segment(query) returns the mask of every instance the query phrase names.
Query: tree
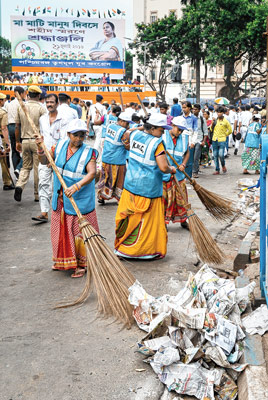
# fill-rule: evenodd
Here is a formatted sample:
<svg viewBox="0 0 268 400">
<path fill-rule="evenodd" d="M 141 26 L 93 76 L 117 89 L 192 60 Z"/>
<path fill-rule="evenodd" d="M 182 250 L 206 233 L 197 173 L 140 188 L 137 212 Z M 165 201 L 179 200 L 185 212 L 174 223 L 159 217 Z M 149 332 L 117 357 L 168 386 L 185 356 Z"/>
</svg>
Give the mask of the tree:
<svg viewBox="0 0 268 400">
<path fill-rule="evenodd" d="M 0 36 L 0 72 L 4 73 L 9 72 L 10 72 L 12 68 L 11 61 L 11 45 L 10 41 Z"/>
<path fill-rule="evenodd" d="M 261 87 L 265 83 L 266 71 L 262 68 L 266 53 L 266 41 L 262 35 L 266 30 L 266 20 L 268 13 L 268 4 L 266 1 L 252 0 L 217 0 L 217 12 L 214 12 L 214 17 L 210 26 L 207 30 L 208 36 L 207 35 L 206 46 L 207 52 L 205 61 L 212 66 L 220 64 L 225 66 L 224 79 L 225 85 L 219 94 L 226 97 L 233 102 L 244 96 L 238 93 L 242 88 L 242 84 L 254 74 L 259 77 L 259 81 L 252 85 Z M 246 69 L 240 76 L 236 71 L 236 67 L 238 63 L 242 63 Z"/>
<path fill-rule="evenodd" d="M 151 88 L 153 90 L 157 92 L 157 98 L 164 101 L 167 85 L 170 81 L 171 69 L 170 61 L 176 58 L 176 46 L 175 28 L 177 20 L 174 14 L 169 15 L 171 16 L 155 21 L 154 23 L 148 24 L 141 23 L 136 25 L 138 33 L 136 39 L 130 46 L 135 52 L 137 56 L 139 68 L 138 72 L 144 76 L 144 65 L 146 61 L 146 72 L 145 76 L 146 82 Z M 155 84 L 153 77 L 153 70 L 156 74 L 158 70 L 157 81 L 157 87 Z M 161 40 L 161 38 L 167 36 L 168 40 Z M 149 42 L 154 42 L 150 46 Z M 146 60 L 145 59 L 145 51 L 146 53 Z M 150 72 L 148 75 L 148 68 Z"/>
<path fill-rule="evenodd" d="M 127 78 L 132 80 L 133 76 L 133 56 L 131 52 L 127 51 L 126 52 L 125 70 L 125 74 Z"/>
<path fill-rule="evenodd" d="M 262 35 L 266 30 L 266 18 L 268 14 L 268 1 L 261 0 L 181 0 L 183 5 L 181 18 L 177 20 L 174 14 L 156 21 L 151 24 L 137 24 L 138 34 L 134 46 L 140 67 L 139 71 L 143 76 L 144 50 L 142 43 L 152 41 L 167 35 L 169 40 L 154 43 L 147 47 L 146 58 L 146 66 L 153 70 L 160 63 L 158 78 L 158 96 L 164 100 L 167 85 L 170 81 L 169 63 L 172 59 L 180 63 L 190 62 L 194 66 L 196 74 L 196 93 L 197 101 L 200 101 L 200 66 L 203 61 L 206 71 L 208 66 L 224 65 L 224 79 L 225 85 L 219 94 L 228 98 L 233 102 L 242 97 L 239 93 L 245 81 L 250 80 L 251 75 L 258 76 L 259 80 L 252 81 L 252 87 L 264 87 L 266 72 L 262 67 L 266 52 L 266 41 Z M 236 67 L 241 62 L 246 69 L 241 76 L 236 71 Z M 146 81 L 152 89 L 157 90 L 153 80 L 146 75 Z"/>
</svg>

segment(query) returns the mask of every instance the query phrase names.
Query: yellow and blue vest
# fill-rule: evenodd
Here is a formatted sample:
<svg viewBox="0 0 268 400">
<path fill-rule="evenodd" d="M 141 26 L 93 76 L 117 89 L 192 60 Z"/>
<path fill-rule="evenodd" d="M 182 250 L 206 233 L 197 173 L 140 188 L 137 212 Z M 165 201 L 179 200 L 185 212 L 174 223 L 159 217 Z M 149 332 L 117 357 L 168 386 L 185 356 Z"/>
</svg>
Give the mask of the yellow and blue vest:
<svg viewBox="0 0 268 400">
<path fill-rule="evenodd" d="M 116 124 L 110 124 L 107 128 L 106 133 L 103 151 L 102 158 L 102 162 L 115 165 L 126 165 L 126 160 L 127 152 L 121 139 L 126 129 Z"/>
<path fill-rule="evenodd" d="M 156 163 L 155 152 L 160 143 L 163 143 L 162 138 L 155 137 L 142 131 L 137 130 L 132 132 L 130 139 L 129 161 L 124 184 L 124 188 L 133 194 L 149 198 L 153 198 L 162 197 L 163 186 L 162 184 L 163 174 Z"/>
<path fill-rule="evenodd" d="M 55 163 L 68 188 L 82 179 L 87 175 L 86 166 L 92 157 L 93 149 L 97 154 L 97 151 L 84 143 L 70 158 L 68 161 L 66 161 L 67 151 L 70 140 L 69 138 L 58 141 L 55 151 Z M 89 184 L 84 186 L 77 192 L 72 195 L 79 208 L 82 214 L 87 214 L 95 209 L 95 179 Z M 52 201 L 52 209 L 55 211 L 57 207 L 58 196 L 61 188 L 61 183 L 54 172 L 53 196 Z M 69 199 L 63 192 L 63 200 L 64 210 L 67 214 L 76 215 L 76 213 Z"/>
<path fill-rule="evenodd" d="M 166 149 L 173 157 L 177 162 L 180 165 L 183 161 L 183 157 L 188 148 L 189 136 L 186 134 L 182 133 L 177 139 L 176 145 L 175 146 L 171 136 L 171 135 L 168 130 L 165 130 L 165 132 L 163 136 L 163 140 L 165 144 Z M 185 176 L 181 171 L 177 170 L 176 172 L 176 176 L 179 182 L 180 181 L 186 178 L 185 177 Z M 171 178 L 171 174 L 164 174 L 163 177 L 163 181 L 168 182 Z M 177 168 L 175 164 L 170 158 L 167 154 L 167 156 L 168 160 L 170 164 L 176 168 Z"/>
<path fill-rule="evenodd" d="M 245 143 L 245 147 L 255 148 L 259 148 L 260 144 L 260 136 L 262 136 L 255 131 L 259 130 L 261 127 L 261 125 L 257 122 L 253 122 L 249 124 L 246 136 Z"/>
<path fill-rule="evenodd" d="M 109 125 L 116 122 L 118 119 L 119 118 L 111 114 L 105 114 L 104 117 L 104 122 L 102 128 L 102 138 L 105 138 L 106 135 L 106 131 Z"/>
</svg>

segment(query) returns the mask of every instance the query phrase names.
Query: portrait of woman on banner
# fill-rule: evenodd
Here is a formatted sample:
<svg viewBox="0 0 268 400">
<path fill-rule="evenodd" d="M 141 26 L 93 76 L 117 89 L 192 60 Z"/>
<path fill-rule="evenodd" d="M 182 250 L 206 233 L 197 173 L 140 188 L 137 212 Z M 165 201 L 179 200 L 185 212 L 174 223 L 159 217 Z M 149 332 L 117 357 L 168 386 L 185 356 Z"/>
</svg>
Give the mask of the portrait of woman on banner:
<svg viewBox="0 0 268 400">
<path fill-rule="evenodd" d="M 89 51 L 89 57 L 93 60 L 100 60 L 119 61 L 123 61 L 123 50 L 121 41 L 116 36 L 115 31 L 115 27 L 113 23 L 108 21 L 103 24 L 103 31 L 105 38 L 97 42 L 93 48 Z"/>
</svg>

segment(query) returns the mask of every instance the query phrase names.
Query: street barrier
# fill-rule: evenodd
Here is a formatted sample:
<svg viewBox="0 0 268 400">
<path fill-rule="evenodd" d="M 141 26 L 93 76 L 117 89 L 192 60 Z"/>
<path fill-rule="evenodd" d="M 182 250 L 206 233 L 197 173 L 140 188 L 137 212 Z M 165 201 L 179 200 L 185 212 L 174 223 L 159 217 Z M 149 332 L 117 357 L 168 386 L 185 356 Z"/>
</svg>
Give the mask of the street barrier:
<svg viewBox="0 0 268 400">
<path fill-rule="evenodd" d="M 267 204 L 267 198 L 268 200 L 267 192 L 268 188 L 267 183 L 267 177 L 268 155 L 268 135 L 261 135 L 261 153 L 260 176 L 260 285 L 262 297 L 265 297 L 267 305 L 268 303 L 268 243 L 267 214 L 268 209 Z"/>
<path fill-rule="evenodd" d="M 144 91 L 144 85 L 111 84 L 67 84 L 69 83 L 61 84 L 42 84 L 37 85 L 46 90 L 47 94 L 52 93 L 59 94 L 63 92 L 68 94 L 72 99 L 77 97 L 82 100 L 95 102 L 97 93 L 103 95 L 103 100 L 109 103 L 114 100 L 120 104 L 120 97 L 118 89 L 120 88 L 122 93 L 124 103 L 134 102 L 138 103 L 137 97 L 137 93 L 139 93 L 142 99 L 147 98 L 156 99 L 156 91 Z M 26 89 L 33 84 L 13 83 L 4 83 L 0 85 L 0 92 L 14 97 L 14 93 L 13 91 L 15 86 L 21 86 Z"/>
</svg>

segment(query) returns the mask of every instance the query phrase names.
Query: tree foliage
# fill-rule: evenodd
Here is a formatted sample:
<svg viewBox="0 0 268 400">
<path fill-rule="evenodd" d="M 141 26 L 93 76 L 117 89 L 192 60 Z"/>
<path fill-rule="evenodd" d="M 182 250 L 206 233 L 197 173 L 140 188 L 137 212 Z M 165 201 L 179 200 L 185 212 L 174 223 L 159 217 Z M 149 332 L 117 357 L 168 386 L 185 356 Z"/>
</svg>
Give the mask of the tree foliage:
<svg viewBox="0 0 268 400">
<path fill-rule="evenodd" d="M 177 19 L 174 14 L 163 18 L 151 24 L 137 24 L 138 34 L 133 46 L 137 54 L 140 67 L 144 62 L 144 48 L 142 43 L 156 40 L 167 35 L 169 40 L 156 42 L 147 46 L 146 59 L 146 65 L 150 68 L 154 68 L 159 61 L 161 65 L 158 81 L 160 96 L 164 96 L 167 83 L 169 82 L 169 71 L 167 67 L 171 59 L 181 63 L 190 62 L 196 68 L 197 98 L 200 93 L 200 67 L 201 63 L 212 66 L 225 65 L 225 86 L 220 93 L 232 100 L 237 99 L 243 82 L 253 74 L 260 76 L 260 86 L 265 77 L 266 72 L 261 69 L 266 52 L 266 41 L 262 34 L 266 31 L 266 18 L 268 14 L 268 2 L 264 0 L 182 0 L 183 5 L 181 18 Z M 241 76 L 235 73 L 235 66 L 241 61 L 246 69 Z M 148 84 L 155 90 L 154 83 L 147 77 Z"/>
<path fill-rule="evenodd" d="M 10 72 L 12 68 L 11 63 L 11 44 L 9 40 L 4 38 L 0 36 L 0 72 L 4 73 L 6 72 Z"/>
</svg>

